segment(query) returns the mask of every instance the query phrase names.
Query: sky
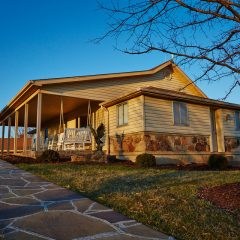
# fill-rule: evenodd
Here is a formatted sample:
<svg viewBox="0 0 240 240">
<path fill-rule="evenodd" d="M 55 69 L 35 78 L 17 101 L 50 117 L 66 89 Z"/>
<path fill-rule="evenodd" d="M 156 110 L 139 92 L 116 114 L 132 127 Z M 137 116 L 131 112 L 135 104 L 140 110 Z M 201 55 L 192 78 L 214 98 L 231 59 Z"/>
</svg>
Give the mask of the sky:
<svg viewBox="0 0 240 240">
<path fill-rule="evenodd" d="M 107 18 L 106 13 L 99 9 L 96 0 L 20 0 L 0 0 L 0 80 L 1 84 L 0 91 L 0 110 L 4 107 L 25 84 L 28 80 L 72 76 L 88 75 L 104 73 L 122 72 L 149 69 L 169 60 L 172 56 L 156 53 L 133 56 L 122 53 L 114 48 L 115 43 L 114 39 L 108 39 L 99 44 L 95 44 L 92 40 L 102 35 L 107 30 L 107 26 L 106 22 Z M 214 99 L 218 99 L 224 96 L 228 87 L 232 84 L 226 81 L 216 83 L 199 82 L 198 85 L 207 96 Z M 199 70 L 197 65 L 190 67 L 186 65 L 183 69 L 188 76 L 193 79 L 196 74 Z M 240 88 L 236 88 L 226 101 L 240 104 L 240 99 L 239 94 Z M 104 0 L 107 2 L 111 0 Z"/>
</svg>

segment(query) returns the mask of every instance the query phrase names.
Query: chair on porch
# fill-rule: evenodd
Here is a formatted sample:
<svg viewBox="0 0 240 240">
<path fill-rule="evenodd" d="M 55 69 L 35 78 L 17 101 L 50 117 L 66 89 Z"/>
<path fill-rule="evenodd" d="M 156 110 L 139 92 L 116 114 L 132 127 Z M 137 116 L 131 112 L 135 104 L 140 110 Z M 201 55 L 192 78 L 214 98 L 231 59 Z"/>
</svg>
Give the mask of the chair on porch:
<svg viewBox="0 0 240 240">
<path fill-rule="evenodd" d="M 64 150 L 63 143 L 64 145 L 64 133 L 59 133 L 61 134 L 58 134 L 57 149 L 57 151 Z"/>
<path fill-rule="evenodd" d="M 48 150 L 57 150 L 57 144 L 56 137 L 54 134 L 53 138 L 48 141 Z"/>
<path fill-rule="evenodd" d="M 48 147 L 46 147 L 50 150 L 54 150 L 58 151 L 63 150 L 64 134 L 64 132 L 58 134 L 54 134 L 52 138 L 48 141 Z"/>
</svg>

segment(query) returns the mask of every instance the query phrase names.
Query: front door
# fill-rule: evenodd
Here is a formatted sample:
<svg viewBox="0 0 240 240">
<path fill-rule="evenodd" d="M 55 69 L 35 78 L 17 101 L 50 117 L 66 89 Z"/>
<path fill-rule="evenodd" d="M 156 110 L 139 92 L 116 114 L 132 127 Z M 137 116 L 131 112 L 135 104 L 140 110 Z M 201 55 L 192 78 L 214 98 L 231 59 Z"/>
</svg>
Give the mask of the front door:
<svg viewBox="0 0 240 240">
<path fill-rule="evenodd" d="M 216 123 L 215 113 L 215 109 L 211 109 L 210 111 L 211 119 L 211 136 L 212 146 L 212 150 L 213 152 L 217 152 L 218 150 L 217 138 Z"/>
</svg>

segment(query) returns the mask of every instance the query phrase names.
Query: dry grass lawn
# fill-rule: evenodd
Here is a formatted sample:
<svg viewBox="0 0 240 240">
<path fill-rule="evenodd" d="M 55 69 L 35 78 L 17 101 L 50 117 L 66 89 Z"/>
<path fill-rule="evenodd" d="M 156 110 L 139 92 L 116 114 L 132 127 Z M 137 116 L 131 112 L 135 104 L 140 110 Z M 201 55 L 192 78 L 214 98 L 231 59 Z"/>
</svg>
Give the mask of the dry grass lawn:
<svg viewBox="0 0 240 240">
<path fill-rule="evenodd" d="M 111 207 L 115 210 L 163 232 L 174 236 L 178 239 L 190 239 L 194 240 L 199 239 L 240 239 L 240 221 L 235 213 L 230 213 L 216 207 L 207 201 L 197 196 L 198 190 L 205 187 L 216 186 L 228 183 L 240 182 L 240 171 L 186 171 L 132 168 L 127 166 L 107 165 L 85 165 L 66 163 L 61 164 L 21 164 L 20 167 L 64 187 L 78 192 L 88 197 Z"/>
</svg>

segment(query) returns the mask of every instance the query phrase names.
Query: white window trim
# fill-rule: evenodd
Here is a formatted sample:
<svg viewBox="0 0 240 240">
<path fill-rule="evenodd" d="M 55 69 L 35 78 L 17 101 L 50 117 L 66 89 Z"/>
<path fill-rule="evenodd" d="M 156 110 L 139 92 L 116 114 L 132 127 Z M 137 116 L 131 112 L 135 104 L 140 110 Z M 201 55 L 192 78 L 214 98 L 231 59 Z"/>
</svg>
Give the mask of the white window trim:
<svg viewBox="0 0 240 240">
<path fill-rule="evenodd" d="M 188 110 L 189 106 L 188 103 L 180 101 L 176 101 L 172 101 L 172 113 L 173 119 L 172 117 L 173 125 L 176 126 L 182 126 L 189 127 L 190 125 L 189 112 L 189 108 Z M 178 124 L 175 124 L 175 119 L 174 108 L 174 104 L 175 102 L 178 103 L 182 103 L 186 104 L 187 108 L 186 106 L 187 114 L 187 123 L 185 124 L 180 124 L 182 123 Z M 181 117 L 181 112 L 180 114 L 180 119 Z"/>
<path fill-rule="evenodd" d="M 123 102 L 117 105 L 116 106 L 116 117 L 117 115 L 116 122 L 116 127 L 120 127 L 127 126 L 128 124 L 129 119 L 129 115 L 128 102 Z M 119 122 L 119 106 L 123 106 L 121 105 L 127 105 L 127 118 L 128 116 L 127 121 L 127 123 L 124 123 L 120 125 Z M 124 120 L 124 106 L 123 108 L 123 122 Z"/>
</svg>

